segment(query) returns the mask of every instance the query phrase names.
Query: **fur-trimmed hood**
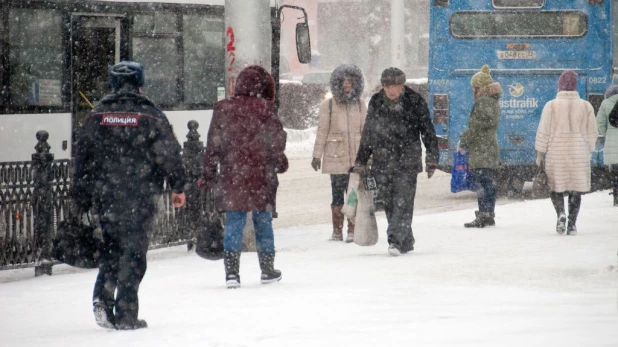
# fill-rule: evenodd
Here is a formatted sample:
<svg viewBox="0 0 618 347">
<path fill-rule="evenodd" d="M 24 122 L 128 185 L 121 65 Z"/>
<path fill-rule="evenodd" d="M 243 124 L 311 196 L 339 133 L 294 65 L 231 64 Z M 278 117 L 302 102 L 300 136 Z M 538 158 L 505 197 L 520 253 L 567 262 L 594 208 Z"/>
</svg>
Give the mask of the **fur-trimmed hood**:
<svg viewBox="0 0 618 347">
<path fill-rule="evenodd" d="M 330 86 L 333 97 L 337 103 L 344 102 L 349 103 L 358 101 L 362 95 L 364 88 L 364 80 L 362 70 L 355 65 L 351 64 L 344 64 L 339 66 L 332 72 L 330 80 Z M 349 76 L 354 79 L 351 94 L 346 94 L 343 90 L 342 85 L 344 78 Z"/>
</svg>

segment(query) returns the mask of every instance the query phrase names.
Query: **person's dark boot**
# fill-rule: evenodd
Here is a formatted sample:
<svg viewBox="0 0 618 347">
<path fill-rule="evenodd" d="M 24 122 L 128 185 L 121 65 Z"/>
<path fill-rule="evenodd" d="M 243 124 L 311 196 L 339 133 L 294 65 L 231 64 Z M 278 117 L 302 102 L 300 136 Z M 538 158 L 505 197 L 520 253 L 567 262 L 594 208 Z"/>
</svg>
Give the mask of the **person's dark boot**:
<svg viewBox="0 0 618 347">
<path fill-rule="evenodd" d="M 613 191 L 613 206 L 618 207 L 618 189 L 616 188 L 614 188 Z"/>
<path fill-rule="evenodd" d="M 275 254 L 266 253 L 262 253 L 258 252 L 258 258 L 261 271 L 261 283 L 266 284 L 276 282 L 282 280 L 282 276 L 281 271 L 274 268 L 274 264 Z"/>
<path fill-rule="evenodd" d="M 343 241 L 342 228 L 343 230 L 344 215 L 342 212 L 342 206 L 335 206 L 331 205 L 333 231 L 332 235 L 330 239 L 332 241 Z"/>
<path fill-rule="evenodd" d="M 138 329 L 147 328 L 148 326 L 146 321 L 142 319 L 138 319 L 131 323 L 125 323 L 119 322 L 121 323 L 116 324 L 116 329 L 119 330 L 134 330 Z"/>
<path fill-rule="evenodd" d="M 567 218 L 565 214 L 566 213 L 560 213 L 560 214 L 558 217 L 556 227 L 556 232 L 561 235 L 565 233 L 566 229 L 566 224 Z"/>
<path fill-rule="evenodd" d="M 348 224 L 347 235 L 345 242 L 348 243 L 350 243 L 354 241 L 354 234 L 355 226 L 354 221 L 348 218 L 347 221 Z"/>
<path fill-rule="evenodd" d="M 241 252 L 230 252 L 226 251 L 224 254 L 224 264 L 226 276 L 226 285 L 228 289 L 232 289 L 239 288 L 241 284 L 240 281 L 239 270 L 240 258 Z"/>
<path fill-rule="evenodd" d="M 485 216 L 485 221 L 484 219 L 485 226 L 495 226 L 495 212 L 487 212 Z"/>
<path fill-rule="evenodd" d="M 113 309 L 101 301 L 95 300 L 93 303 L 93 312 L 95 319 L 96 323 L 101 327 L 109 329 L 116 329 L 114 316 Z"/>
<path fill-rule="evenodd" d="M 464 227 L 469 228 L 484 228 L 487 224 L 488 221 L 493 220 L 490 213 L 488 212 L 483 212 L 475 211 L 476 218 L 472 222 L 464 224 Z M 495 221 L 494 220 L 493 225 L 495 225 Z"/>
</svg>

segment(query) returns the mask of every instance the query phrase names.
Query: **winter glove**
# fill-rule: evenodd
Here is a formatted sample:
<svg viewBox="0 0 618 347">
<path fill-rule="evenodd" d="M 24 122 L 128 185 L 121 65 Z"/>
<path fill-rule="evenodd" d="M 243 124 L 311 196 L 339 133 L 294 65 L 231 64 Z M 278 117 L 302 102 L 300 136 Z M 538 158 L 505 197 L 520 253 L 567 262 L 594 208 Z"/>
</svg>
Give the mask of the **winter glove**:
<svg viewBox="0 0 618 347">
<path fill-rule="evenodd" d="M 199 177 L 197 181 L 197 185 L 198 189 L 203 189 L 207 187 L 206 181 L 204 177 Z"/>
<path fill-rule="evenodd" d="M 179 208 L 185 205 L 186 197 L 184 192 L 180 193 L 178 193 L 172 192 L 172 197 L 173 207 L 175 208 Z"/>
<path fill-rule="evenodd" d="M 358 174 L 362 176 L 364 175 L 366 171 L 366 167 L 365 166 L 361 166 L 357 165 L 352 168 L 351 172 Z"/>
<path fill-rule="evenodd" d="M 426 170 L 428 179 L 430 179 L 434 174 L 438 166 L 436 163 L 427 163 L 426 166 Z"/>
<path fill-rule="evenodd" d="M 536 165 L 540 167 L 542 165 L 543 159 L 543 153 L 539 152 L 537 152 L 536 163 Z"/>
<path fill-rule="evenodd" d="M 311 165 L 314 170 L 317 171 L 321 168 L 321 159 L 319 158 L 315 158 L 315 156 L 312 160 Z"/>
</svg>

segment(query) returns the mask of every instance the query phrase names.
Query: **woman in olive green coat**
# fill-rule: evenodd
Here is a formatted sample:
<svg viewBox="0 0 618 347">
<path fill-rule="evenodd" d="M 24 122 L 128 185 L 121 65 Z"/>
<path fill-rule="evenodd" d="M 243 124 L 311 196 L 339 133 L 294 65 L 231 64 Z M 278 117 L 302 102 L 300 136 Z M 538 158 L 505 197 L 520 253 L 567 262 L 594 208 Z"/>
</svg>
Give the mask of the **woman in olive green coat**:
<svg viewBox="0 0 618 347">
<path fill-rule="evenodd" d="M 465 227 L 474 227 L 481 228 L 495 225 L 496 184 L 495 180 L 499 166 L 499 149 L 497 135 L 497 130 L 500 118 L 500 110 L 499 101 L 502 91 L 500 84 L 492 80 L 489 66 L 484 65 L 481 70 L 472 77 L 471 82 L 474 94 L 475 102 L 470 114 L 468 126 L 461 136 L 460 141 L 460 148 L 468 153 L 468 165 L 476 181 L 478 198 L 478 210 L 474 221 L 464 224 Z"/>
</svg>

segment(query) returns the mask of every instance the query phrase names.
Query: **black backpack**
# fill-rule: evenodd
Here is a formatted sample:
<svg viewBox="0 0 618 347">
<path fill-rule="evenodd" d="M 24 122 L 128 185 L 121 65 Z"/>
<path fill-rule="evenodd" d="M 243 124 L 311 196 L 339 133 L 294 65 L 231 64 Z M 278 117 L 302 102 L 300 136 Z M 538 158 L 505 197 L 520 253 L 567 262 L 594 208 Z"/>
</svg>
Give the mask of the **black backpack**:
<svg viewBox="0 0 618 347">
<path fill-rule="evenodd" d="M 616 102 L 613 108 L 608 117 L 609 123 L 612 126 L 618 128 L 618 102 Z"/>
</svg>

